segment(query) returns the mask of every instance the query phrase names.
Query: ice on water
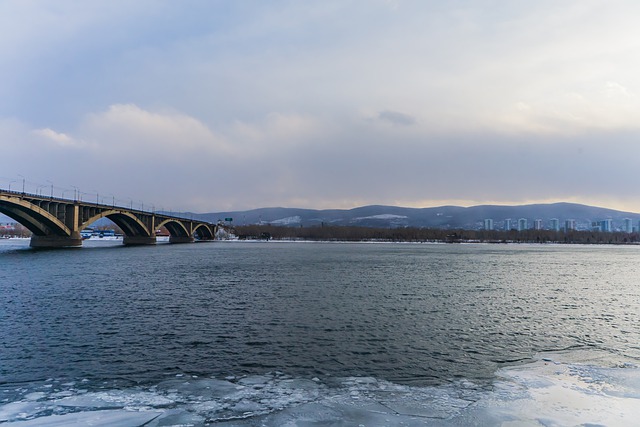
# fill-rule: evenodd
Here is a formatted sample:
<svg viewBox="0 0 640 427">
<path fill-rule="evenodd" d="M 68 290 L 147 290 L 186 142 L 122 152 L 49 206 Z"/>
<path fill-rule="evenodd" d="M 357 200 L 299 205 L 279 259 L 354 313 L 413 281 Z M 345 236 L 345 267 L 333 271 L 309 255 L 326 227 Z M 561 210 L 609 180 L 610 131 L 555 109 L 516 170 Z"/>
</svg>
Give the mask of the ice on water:
<svg viewBox="0 0 640 427">
<path fill-rule="evenodd" d="M 496 390 L 490 398 L 478 405 L 479 413 L 486 412 L 504 419 L 526 420 L 547 426 L 601 425 L 612 426 L 631 425 L 637 423 L 640 418 L 640 371 L 635 365 L 625 364 L 615 367 L 598 367 L 591 365 L 560 363 L 549 357 L 530 366 L 507 369 L 500 372 L 502 378 L 497 383 Z"/>
<path fill-rule="evenodd" d="M 136 412 L 121 410 L 104 410 L 100 411 L 96 411 L 77 413 L 73 413 L 62 415 L 55 415 L 24 421 L 19 421 L 8 424 L 9 426 L 22 427 L 75 427 L 98 426 L 105 426 L 114 427 L 127 426 L 132 427 L 148 425 L 149 422 L 161 415 L 159 412 L 143 411 Z"/>
<path fill-rule="evenodd" d="M 85 384 L 48 382 L 14 389 L 3 389 L 0 398 L 0 423 L 11 427 L 38 426 L 199 426 L 210 425 L 233 426 L 275 426 L 308 427 L 325 425 L 342 426 L 440 426 L 491 425 L 516 426 L 630 425 L 640 419 L 640 369 L 628 363 L 604 364 L 596 360 L 579 363 L 565 354 L 546 355 L 533 363 L 500 369 L 493 384 L 480 386 L 464 380 L 433 387 L 412 387 L 372 378 L 355 378 L 311 379 L 293 378 L 279 372 L 259 376 L 233 377 L 222 379 L 179 376 L 147 388 L 113 389 L 86 391 Z"/>
</svg>

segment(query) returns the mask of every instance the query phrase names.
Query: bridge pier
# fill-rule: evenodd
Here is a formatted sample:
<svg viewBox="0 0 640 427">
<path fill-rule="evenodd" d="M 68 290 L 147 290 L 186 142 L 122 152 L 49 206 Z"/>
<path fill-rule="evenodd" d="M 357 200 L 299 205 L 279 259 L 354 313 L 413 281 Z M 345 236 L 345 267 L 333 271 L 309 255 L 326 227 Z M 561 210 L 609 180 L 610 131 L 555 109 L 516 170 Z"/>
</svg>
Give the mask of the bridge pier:
<svg viewBox="0 0 640 427">
<path fill-rule="evenodd" d="M 127 236 L 125 235 L 123 239 L 123 245 L 152 245 L 156 244 L 156 236 Z"/>
<path fill-rule="evenodd" d="M 169 241 L 171 243 L 192 243 L 196 240 L 193 237 L 189 236 L 170 236 Z"/>
<path fill-rule="evenodd" d="M 78 232 L 78 236 L 60 236 L 52 235 L 44 236 L 32 235 L 30 242 L 30 246 L 34 248 L 51 248 L 74 247 L 78 247 L 82 246 L 82 239 Z"/>
</svg>

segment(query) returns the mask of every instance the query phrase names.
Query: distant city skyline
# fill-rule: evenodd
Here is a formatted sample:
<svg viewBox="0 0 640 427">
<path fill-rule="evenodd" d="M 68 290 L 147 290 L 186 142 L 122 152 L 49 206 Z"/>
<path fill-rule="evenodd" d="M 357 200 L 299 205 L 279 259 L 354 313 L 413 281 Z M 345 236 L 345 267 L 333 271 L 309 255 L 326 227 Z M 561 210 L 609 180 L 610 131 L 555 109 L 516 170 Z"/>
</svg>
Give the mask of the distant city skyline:
<svg viewBox="0 0 640 427">
<path fill-rule="evenodd" d="M 31 184 L 33 190 L 73 193 L 88 197 L 112 198 L 174 210 L 206 212 L 275 206 L 326 209 L 378 204 L 413 207 L 572 202 L 640 213 L 640 188 L 635 185 L 640 131 L 640 30 L 637 24 L 640 2 L 626 1 L 452 2 L 405 0 L 373 0 L 368 2 L 210 1 L 167 2 L 151 0 L 82 2 L 63 0 L 52 2 L 0 2 L 0 103 L 0 151 L 3 157 L 0 187 Z"/>
<path fill-rule="evenodd" d="M 482 222 L 482 226 L 477 226 L 478 229 L 491 230 L 502 230 L 506 231 L 513 230 L 521 231 L 530 230 L 541 230 L 564 231 L 574 230 L 583 231 L 589 230 L 594 231 L 610 232 L 619 231 L 630 233 L 640 230 L 640 221 L 636 221 L 635 225 L 632 219 L 626 218 L 614 224 L 613 219 L 594 220 L 590 220 L 579 223 L 574 219 L 568 219 L 564 221 L 564 226 L 560 227 L 560 220 L 556 218 L 545 220 L 538 218 L 534 219 L 531 224 L 527 218 L 519 218 L 515 223 L 515 227 L 511 218 L 507 218 L 502 220 L 496 220 L 492 218 L 485 218 Z"/>
</svg>

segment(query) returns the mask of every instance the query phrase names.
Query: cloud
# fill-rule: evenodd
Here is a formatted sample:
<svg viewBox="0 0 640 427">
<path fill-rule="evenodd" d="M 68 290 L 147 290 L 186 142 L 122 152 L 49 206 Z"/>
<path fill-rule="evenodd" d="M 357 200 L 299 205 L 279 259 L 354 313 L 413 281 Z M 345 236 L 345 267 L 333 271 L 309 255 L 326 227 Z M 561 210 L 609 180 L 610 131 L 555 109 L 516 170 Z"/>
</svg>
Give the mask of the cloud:
<svg viewBox="0 0 640 427">
<path fill-rule="evenodd" d="M 90 190 L 97 194 L 116 194 L 116 198 L 144 200 L 147 205 L 170 206 L 175 210 L 185 209 L 212 210 L 211 206 L 231 208 L 247 199 L 260 200 L 269 205 L 268 198 L 278 194 L 282 197 L 298 179 L 298 165 L 287 163 L 291 152 L 303 152 L 323 131 L 320 121 L 312 117 L 278 113 L 271 113 L 253 122 L 233 122 L 214 130 L 197 119 L 181 112 L 144 109 L 134 104 L 115 104 L 103 111 L 87 114 L 70 131 L 62 132 L 48 128 L 29 130 L 24 124 L 9 122 L 5 126 L 7 134 L 10 129 L 17 140 L 23 141 L 18 152 L 18 145 L 10 145 L 29 165 L 7 167 L 4 174 L 29 176 L 29 181 L 35 185 L 52 180 L 61 190 L 66 186 L 80 186 L 83 192 Z"/>
<path fill-rule="evenodd" d="M 393 125 L 402 126 L 409 126 L 415 124 L 416 121 L 415 118 L 409 115 L 394 111 L 384 110 L 386 111 L 381 111 L 378 115 L 378 119 L 382 121 L 387 122 Z"/>
<path fill-rule="evenodd" d="M 79 143 L 64 133 L 59 133 L 53 130 L 48 128 L 38 129 L 32 131 L 34 135 L 37 135 L 43 138 L 61 146 L 66 147 L 72 147 L 80 145 Z"/>
<path fill-rule="evenodd" d="M 212 126 L 235 120 L 250 122 L 276 111 L 294 115 L 321 115 L 337 117 L 363 109 L 378 112 L 380 119 L 400 126 L 406 120 L 386 113 L 409 112 L 414 122 L 438 131 L 483 130 L 518 132 L 589 132 L 592 127 L 637 127 L 637 104 L 616 102 L 613 121 L 608 113 L 612 108 L 596 109 L 604 84 L 611 96 L 614 82 L 632 93 L 637 89 L 633 72 L 640 65 L 631 52 L 637 35 L 631 4 L 626 4 L 627 13 L 590 2 L 512 4 L 497 11 L 480 3 L 472 5 L 442 5 L 431 2 L 372 2 L 366 7 L 331 1 L 312 6 L 281 3 L 278 7 L 232 5 L 221 9 L 217 3 L 193 2 L 189 9 L 167 4 L 150 8 L 146 1 L 138 5 L 104 2 L 78 8 L 71 2 L 62 2 L 55 8 L 7 5 L 5 24 L 15 27 L 10 42 L 0 46 L 0 57 L 8 58 L 0 77 L 14 83 L 1 98 L 12 104 L 5 107 L 26 115 L 45 114 L 56 119 L 41 127 L 67 126 L 70 118 L 114 104 L 159 105 L 187 113 Z M 531 106 L 533 112 L 516 116 L 511 107 L 519 101 Z M 46 72 L 39 64 L 47 62 Z M 570 94 L 582 96 L 582 102 Z"/>
<path fill-rule="evenodd" d="M 306 143 L 316 135 L 324 133 L 323 125 L 320 119 L 307 115 L 277 113 L 273 112 L 268 114 L 263 118 L 253 122 L 239 121 L 234 121 L 227 131 L 227 138 L 233 142 L 234 150 L 240 155 L 245 156 L 260 153 L 269 150 L 278 150 Z M 325 123 L 325 127 L 331 127 Z"/>
<path fill-rule="evenodd" d="M 636 96 L 630 92 L 627 87 L 615 82 L 608 81 L 605 85 L 604 92 L 605 96 L 612 98 L 620 97 L 627 98 L 631 98 Z"/>
<path fill-rule="evenodd" d="M 97 150 L 103 150 L 108 155 L 116 152 L 120 155 L 146 152 L 145 156 L 153 157 L 161 153 L 179 158 L 190 152 L 226 152 L 228 148 L 223 138 L 215 134 L 202 122 L 190 116 L 173 111 L 149 111 L 132 104 L 117 104 L 109 107 L 106 111 L 88 114 L 78 127 L 77 134 L 84 140 L 93 142 Z"/>
<path fill-rule="evenodd" d="M 396 132 L 381 132 L 376 127 L 364 126 L 357 117 L 329 127 L 321 118 L 272 113 L 253 122 L 232 123 L 215 130 L 185 113 L 143 109 L 139 106 L 122 104 L 85 116 L 70 131 L 32 130 L 18 122 L 5 122 L 0 131 L 24 143 L 20 147 L 9 144 L 3 147 L 5 153 L 17 160 L 3 167 L 3 175 L 9 179 L 23 174 L 34 186 L 54 182 L 57 192 L 72 185 L 80 187 L 85 197 L 111 194 L 117 199 L 176 210 L 212 211 L 266 206 L 347 207 L 374 203 L 417 206 L 445 201 L 473 203 L 506 200 L 512 203 L 538 200 L 597 199 L 617 201 L 640 195 L 633 184 L 634 159 L 637 152 L 634 134 L 604 132 L 588 136 L 561 136 L 550 142 L 549 137 L 529 135 L 514 142 L 510 136 L 492 133 L 469 135 L 432 135 L 418 130 L 399 139 Z M 74 147 L 56 141 L 92 141 Z M 607 174 L 594 175 L 593 170 L 606 170 Z"/>
<path fill-rule="evenodd" d="M 497 9 L 487 2 L 376 1 L 363 4 L 328 0 L 317 4 L 193 1 L 188 8 L 169 2 L 93 2 L 78 6 L 75 2 L 62 0 L 54 6 L 31 2 L 0 3 L 0 22 L 8 36 L 0 41 L 0 79 L 11 84 L 0 86 L 0 148 L 14 160 L 3 166 L 3 174 L 21 174 L 43 183 L 50 180 L 61 186 L 73 184 L 102 193 L 128 193 L 127 197 L 202 210 L 283 205 L 330 207 L 374 203 L 424 204 L 431 200 L 482 201 L 612 197 L 629 202 L 640 197 L 632 184 L 640 117 L 637 44 L 640 36 L 635 19 L 640 6 L 632 2 L 514 2 Z"/>
</svg>

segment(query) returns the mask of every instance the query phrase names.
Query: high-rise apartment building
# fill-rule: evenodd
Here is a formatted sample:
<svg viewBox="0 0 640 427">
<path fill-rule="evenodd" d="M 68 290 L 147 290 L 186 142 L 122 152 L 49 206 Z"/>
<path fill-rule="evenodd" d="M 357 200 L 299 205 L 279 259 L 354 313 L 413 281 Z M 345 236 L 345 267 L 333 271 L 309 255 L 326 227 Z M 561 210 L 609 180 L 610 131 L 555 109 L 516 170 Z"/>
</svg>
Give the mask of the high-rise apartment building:
<svg viewBox="0 0 640 427">
<path fill-rule="evenodd" d="M 526 218 L 520 218 L 518 221 L 518 231 L 522 231 L 528 229 L 528 222 Z"/>
</svg>

